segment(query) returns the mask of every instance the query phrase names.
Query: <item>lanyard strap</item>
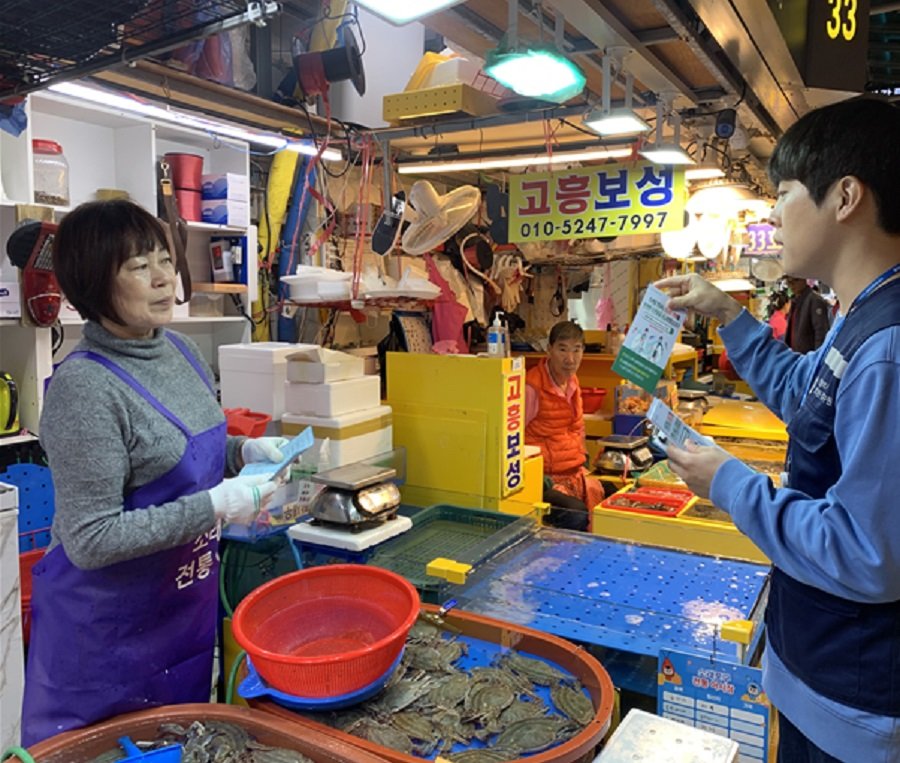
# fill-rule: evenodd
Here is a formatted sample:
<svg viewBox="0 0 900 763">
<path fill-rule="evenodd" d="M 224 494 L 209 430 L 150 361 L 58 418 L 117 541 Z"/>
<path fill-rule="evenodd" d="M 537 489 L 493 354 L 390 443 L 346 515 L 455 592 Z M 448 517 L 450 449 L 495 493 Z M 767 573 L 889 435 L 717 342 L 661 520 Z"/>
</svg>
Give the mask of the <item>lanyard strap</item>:
<svg viewBox="0 0 900 763">
<path fill-rule="evenodd" d="M 821 368 L 844 322 L 852 313 L 856 309 L 870 297 L 882 286 L 900 273 L 900 262 L 881 274 L 860 292 L 853 301 L 846 314 L 838 317 L 819 351 L 818 359 L 808 380 L 800 405 L 804 403 Z"/>
</svg>

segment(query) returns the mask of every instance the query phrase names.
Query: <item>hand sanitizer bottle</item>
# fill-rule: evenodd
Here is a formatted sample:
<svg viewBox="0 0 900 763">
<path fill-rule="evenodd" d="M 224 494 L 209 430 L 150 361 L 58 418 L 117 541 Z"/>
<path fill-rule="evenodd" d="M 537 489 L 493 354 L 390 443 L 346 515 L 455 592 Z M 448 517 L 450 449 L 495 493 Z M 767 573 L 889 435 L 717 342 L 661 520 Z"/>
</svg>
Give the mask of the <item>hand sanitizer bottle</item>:
<svg viewBox="0 0 900 763">
<path fill-rule="evenodd" d="M 489 357 L 496 358 L 502 358 L 508 356 L 508 350 L 507 329 L 501 322 L 499 313 L 495 314 L 493 325 L 488 327 L 487 338 L 487 353 Z"/>
</svg>

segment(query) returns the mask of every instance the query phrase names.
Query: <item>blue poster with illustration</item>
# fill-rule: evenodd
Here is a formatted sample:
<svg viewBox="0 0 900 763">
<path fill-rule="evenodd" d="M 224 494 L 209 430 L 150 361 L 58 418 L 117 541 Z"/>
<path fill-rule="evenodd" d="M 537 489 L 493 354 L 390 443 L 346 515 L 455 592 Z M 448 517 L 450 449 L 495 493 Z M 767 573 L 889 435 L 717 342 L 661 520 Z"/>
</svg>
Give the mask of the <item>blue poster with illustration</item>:
<svg viewBox="0 0 900 763">
<path fill-rule="evenodd" d="M 762 689 L 760 669 L 713 660 L 708 656 L 700 656 L 676 651 L 667 650 L 659 652 L 657 713 L 663 717 L 730 738 L 739 744 L 741 763 L 768 763 L 771 714 L 771 707 Z"/>
</svg>

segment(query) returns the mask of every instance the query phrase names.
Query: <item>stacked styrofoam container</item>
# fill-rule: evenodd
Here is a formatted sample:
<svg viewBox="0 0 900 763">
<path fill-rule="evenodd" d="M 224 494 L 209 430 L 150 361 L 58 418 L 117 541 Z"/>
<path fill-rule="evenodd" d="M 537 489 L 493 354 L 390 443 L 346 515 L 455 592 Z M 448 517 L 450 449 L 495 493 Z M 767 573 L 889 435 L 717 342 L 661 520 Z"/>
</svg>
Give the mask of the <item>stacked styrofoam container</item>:
<svg viewBox="0 0 900 763">
<path fill-rule="evenodd" d="M 221 383 L 221 404 L 225 409 L 246 407 L 252 411 L 269 414 L 276 424 L 285 412 L 285 381 L 287 377 L 287 357 L 300 351 L 317 349 L 317 345 L 282 342 L 256 342 L 221 345 L 217 348 Z"/>
<path fill-rule="evenodd" d="M 284 385 L 284 415 L 282 419 L 282 431 L 285 436 L 292 436 L 307 427 L 313 427 L 314 445 L 303 454 L 301 464 L 315 469 L 346 465 L 392 450 L 391 408 L 381 404 L 379 376 L 364 374 L 364 360 L 359 357 L 318 347 L 301 350 L 287 357 L 287 379 Z"/>
</svg>

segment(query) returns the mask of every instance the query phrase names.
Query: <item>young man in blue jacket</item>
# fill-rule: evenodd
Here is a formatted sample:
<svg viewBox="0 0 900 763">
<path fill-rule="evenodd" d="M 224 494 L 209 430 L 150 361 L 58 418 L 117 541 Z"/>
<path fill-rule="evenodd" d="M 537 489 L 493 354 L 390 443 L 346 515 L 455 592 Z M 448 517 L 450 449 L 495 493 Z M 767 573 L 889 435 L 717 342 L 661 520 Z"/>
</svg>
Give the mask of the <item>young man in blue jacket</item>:
<svg viewBox="0 0 900 763">
<path fill-rule="evenodd" d="M 884 761 L 900 761 L 900 469 L 896 465 L 900 444 L 900 109 L 880 100 L 860 97 L 807 113 L 782 136 L 770 160 L 769 173 L 778 190 L 772 217 L 787 273 L 832 284 L 843 308 L 821 348 L 804 356 L 790 350 L 736 302 L 697 275 L 666 279 L 657 285 L 670 290 L 672 308 L 687 308 L 720 320 L 719 331 L 733 365 L 766 405 L 787 423 L 790 439 L 784 484 L 780 487 L 738 460 L 714 448 L 669 449 L 672 467 L 698 495 L 709 496 L 774 563 L 766 618 L 767 648 L 764 663 L 764 689 L 780 713 L 779 761 Z"/>
</svg>

